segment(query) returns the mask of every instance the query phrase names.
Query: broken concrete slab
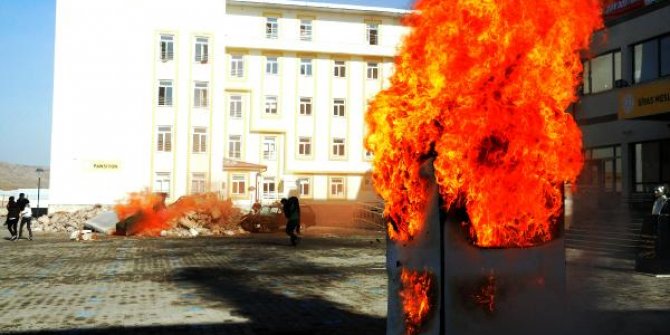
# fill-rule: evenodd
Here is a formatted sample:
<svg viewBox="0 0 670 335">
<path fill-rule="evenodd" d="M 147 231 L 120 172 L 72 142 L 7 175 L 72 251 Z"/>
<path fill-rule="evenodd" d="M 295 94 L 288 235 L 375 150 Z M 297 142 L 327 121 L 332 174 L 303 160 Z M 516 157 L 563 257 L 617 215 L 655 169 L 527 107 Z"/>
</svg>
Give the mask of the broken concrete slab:
<svg viewBox="0 0 670 335">
<path fill-rule="evenodd" d="M 85 222 L 84 227 L 89 228 L 95 231 L 106 234 L 110 235 L 115 233 L 116 229 L 116 225 L 119 221 L 118 217 L 115 211 L 105 211 L 90 219 Z"/>
</svg>

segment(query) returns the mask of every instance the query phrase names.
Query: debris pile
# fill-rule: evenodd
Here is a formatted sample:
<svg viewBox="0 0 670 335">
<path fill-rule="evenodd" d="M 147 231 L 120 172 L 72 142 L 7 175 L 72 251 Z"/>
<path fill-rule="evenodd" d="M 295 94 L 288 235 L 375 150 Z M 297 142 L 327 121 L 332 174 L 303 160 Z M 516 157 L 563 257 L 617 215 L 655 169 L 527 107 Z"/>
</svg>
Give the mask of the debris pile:
<svg viewBox="0 0 670 335">
<path fill-rule="evenodd" d="M 71 233 L 78 230 L 82 230 L 86 221 L 96 216 L 105 210 L 104 206 L 96 205 L 92 207 L 79 210 L 72 212 L 60 211 L 48 214 L 32 220 L 32 228 L 34 231 L 53 232 L 64 232 Z"/>
<path fill-rule="evenodd" d="M 165 198 L 159 194 L 151 193 L 147 191 L 131 194 L 126 202 L 114 207 L 120 221 L 116 230 L 117 235 L 163 236 L 172 237 L 185 237 L 234 235 L 240 233 L 239 223 L 241 216 L 240 210 L 234 206 L 230 199 L 222 200 L 217 193 L 208 193 L 196 194 L 182 197 L 168 207 L 164 203 Z"/>
</svg>

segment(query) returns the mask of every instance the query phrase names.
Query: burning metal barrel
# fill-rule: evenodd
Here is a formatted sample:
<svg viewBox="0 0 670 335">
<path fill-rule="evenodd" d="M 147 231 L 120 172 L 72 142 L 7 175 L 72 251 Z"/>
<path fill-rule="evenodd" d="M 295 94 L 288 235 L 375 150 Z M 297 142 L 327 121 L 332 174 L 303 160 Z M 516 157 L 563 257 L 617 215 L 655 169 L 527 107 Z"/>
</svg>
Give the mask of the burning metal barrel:
<svg viewBox="0 0 670 335">
<path fill-rule="evenodd" d="M 366 120 L 369 131 L 364 144 L 374 155 L 373 179 L 376 189 L 384 200 L 390 243 L 388 250 L 389 292 L 388 334 L 489 333 L 504 331 L 519 334 L 552 331 L 561 327 L 560 314 L 565 283 L 565 260 L 561 234 L 563 202 L 562 184 L 574 183 L 583 165 L 581 133 L 572 116 L 565 112 L 576 99 L 576 88 L 581 80 L 582 64 L 579 52 L 587 49 L 593 31 L 602 27 L 600 0 L 460 0 L 454 1 L 418 0 L 415 12 L 405 19 L 411 30 L 400 51 L 390 87 L 380 92 L 370 104 Z"/>
<path fill-rule="evenodd" d="M 439 207 L 440 198 L 435 181 L 428 176 L 427 203 L 423 230 L 408 243 L 397 243 L 390 240 L 387 246 L 387 262 L 389 281 L 389 292 L 387 334 L 565 334 L 567 325 L 565 311 L 565 252 L 563 240 L 559 231 L 553 240 L 536 246 L 523 248 L 483 248 L 473 245 L 468 236 L 466 218 L 462 209 L 446 212 Z M 431 161 L 422 166 L 422 171 L 427 174 L 432 172 Z M 556 220 L 556 227 L 562 227 L 562 220 Z"/>
</svg>

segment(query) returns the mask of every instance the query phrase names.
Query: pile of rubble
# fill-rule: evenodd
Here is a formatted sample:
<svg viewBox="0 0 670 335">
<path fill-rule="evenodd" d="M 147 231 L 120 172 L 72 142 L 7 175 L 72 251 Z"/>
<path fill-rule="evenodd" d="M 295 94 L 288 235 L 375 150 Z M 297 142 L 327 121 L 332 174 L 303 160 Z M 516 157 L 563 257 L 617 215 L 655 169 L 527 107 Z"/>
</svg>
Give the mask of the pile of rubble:
<svg viewBox="0 0 670 335">
<path fill-rule="evenodd" d="M 211 212 L 189 212 L 172 222 L 173 229 L 161 231 L 161 236 L 168 237 L 185 237 L 208 236 L 230 236 L 248 233 L 239 226 L 241 215 L 238 210 L 232 215 L 226 218 L 223 217 L 215 211 Z"/>
<path fill-rule="evenodd" d="M 71 212 L 61 211 L 48 214 L 32 220 L 31 226 L 34 231 L 39 231 L 52 233 L 59 232 L 65 232 L 70 233 L 74 231 L 83 229 L 85 222 L 90 219 L 98 215 L 106 209 L 99 205 L 95 205 L 95 206 Z"/>
</svg>

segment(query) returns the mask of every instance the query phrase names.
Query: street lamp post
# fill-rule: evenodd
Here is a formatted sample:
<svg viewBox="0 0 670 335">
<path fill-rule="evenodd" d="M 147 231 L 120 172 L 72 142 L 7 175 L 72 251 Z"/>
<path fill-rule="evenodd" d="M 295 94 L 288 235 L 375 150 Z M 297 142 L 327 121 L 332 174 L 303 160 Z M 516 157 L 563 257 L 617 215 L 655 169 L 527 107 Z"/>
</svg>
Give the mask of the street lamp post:
<svg viewBox="0 0 670 335">
<path fill-rule="evenodd" d="M 37 216 L 39 216 L 40 212 L 39 208 L 40 208 L 39 204 L 40 198 L 41 180 L 41 173 L 45 171 L 41 168 L 37 168 L 36 171 L 36 172 L 38 175 L 38 184 L 37 203 Z"/>
</svg>

